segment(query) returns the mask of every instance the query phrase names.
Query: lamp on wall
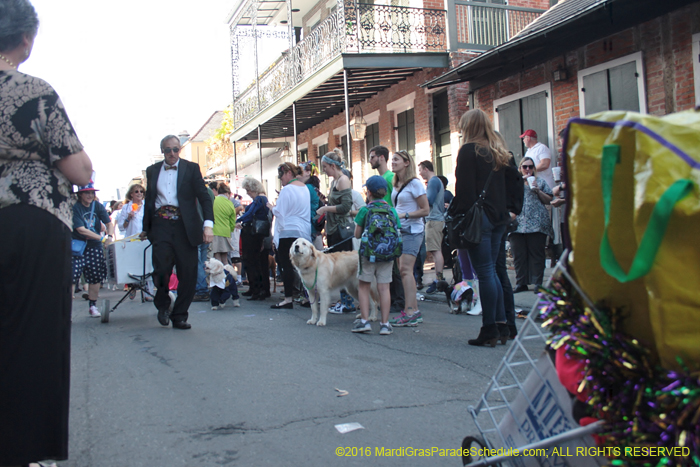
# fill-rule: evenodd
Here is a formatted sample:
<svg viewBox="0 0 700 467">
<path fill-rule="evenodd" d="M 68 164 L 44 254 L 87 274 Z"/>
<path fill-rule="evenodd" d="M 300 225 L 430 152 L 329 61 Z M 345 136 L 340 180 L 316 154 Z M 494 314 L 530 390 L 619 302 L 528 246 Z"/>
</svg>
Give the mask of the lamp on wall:
<svg viewBox="0 0 700 467">
<path fill-rule="evenodd" d="M 351 136 L 353 141 L 359 141 L 364 140 L 367 126 L 367 124 L 363 117 L 363 113 L 361 107 L 357 104 L 352 110 L 352 118 L 349 123 Z"/>
<path fill-rule="evenodd" d="M 553 80 L 556 82 L 562 81 L 566 81 L 568 78 L 568 72 L 566 68 L 565 68 L 561 65 L 559 65 L 556 70 L 552 71 Z"/>
</svg>

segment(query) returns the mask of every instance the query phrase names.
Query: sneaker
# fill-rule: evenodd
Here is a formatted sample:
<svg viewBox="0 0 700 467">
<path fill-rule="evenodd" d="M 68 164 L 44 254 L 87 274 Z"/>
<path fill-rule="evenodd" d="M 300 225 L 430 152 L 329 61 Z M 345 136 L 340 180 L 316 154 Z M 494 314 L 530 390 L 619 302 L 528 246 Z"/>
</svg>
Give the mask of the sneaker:
<svg viewBox="0 0 700 467">
<path fill-rule="evenodd" d="M 329 313 L 336 314 L 342 314 L 342 304 L 338 303 L 334 304 L 336 305 L 330 307 L 328 311 Z"/>
<path fill-rule="evenodd" d="M 432 294 L 436 292 L 437 290 L 437 280 L 434 280 L 426 290 L 425 293 L 428 294 Z"/>
<path fill-rule="evenodd" d="M 407 326 L 412 327 L 416 326 L 420 323 L 422 323 L 422 318 L 420 312 L 415 312 L 411 317 L 406 314 L 402 315 L 389 321 L 392 326 L 401 327 Z"/>
<path fill-rule="evenodd" d="M 387 323 L 388 324 L 381 324 L 379 335 L 389 335 L 393 333 L 393 330 L 391 324 Z"/>
<path fill-rule="evenodd" d="M 354 305 L 349 307 L 346 305 L 341 305 L 340 308 L 340 312 L 343 313 L 347 313 L 356 312 L 357 310 L 357 309 Z"/>
<path fill-rule="evenodd" d="M 372 328 L 370 323 L 368 320 L 367 322 L 363 324 L 361 320 L 360 320 L 354 324 L 351 330 L 352 332 L 357 333 L 362 333 L 371 332 Z"/>
<path fill-rule="evenodd" d="M 97 307 L 98 306 L 93 305 L 89 307 L 89 313 L 90 317 L 97 318 L 101 317 L 101 314 Z"/>
</svg>

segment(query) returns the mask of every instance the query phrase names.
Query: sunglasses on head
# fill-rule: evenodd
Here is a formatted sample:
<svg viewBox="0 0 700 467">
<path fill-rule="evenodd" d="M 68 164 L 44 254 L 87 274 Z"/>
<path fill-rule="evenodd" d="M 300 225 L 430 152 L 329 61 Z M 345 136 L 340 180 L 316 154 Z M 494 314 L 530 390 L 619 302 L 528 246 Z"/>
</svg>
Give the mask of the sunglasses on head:
<svg viewBox="0 0 700 467">
<path fill-rule="evenodd" d="M 172 153 L 177 154 L 179 153 L 180 149 L 179 147 L 172 148 L 166 147 L 163 151 L 164 154 L 168 154 L 172 152 Z"/>
</svg>

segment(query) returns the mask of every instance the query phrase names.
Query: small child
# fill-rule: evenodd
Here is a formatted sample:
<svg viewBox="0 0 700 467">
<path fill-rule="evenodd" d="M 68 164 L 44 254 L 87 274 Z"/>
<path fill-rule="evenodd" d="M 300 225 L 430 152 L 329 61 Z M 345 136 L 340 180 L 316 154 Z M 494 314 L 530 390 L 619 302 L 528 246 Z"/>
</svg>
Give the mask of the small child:
<svg viewBox="0 0 700 467">
<path fill-rule="evenodd" d="M 380 298 L 381 319 L 380 324 L 380 335 L 390 335 L 393 331 L 389 323 L 390 303 L 390 284 L 392 280 L 393 260 L 401 254 L 400 220 L 395 210 L 383 199 L 387 192 L 387 181 L 380 176 L 376 175 L 369 178 L 365 185 L 368 192 L 369 203 L 360 209 L 355 219 L 355 237 L 361 239 L 360 255 L 358 272 L 359 286 L 359 298 L 361 319 L 356 320 L 351 332 L 371 332 L 372 328 L 368 320 L 370 293 L 372 281 L 376 278 L 377 286 Z M 371 221 L 375 226 L 369 225 Z"/>
</svg>

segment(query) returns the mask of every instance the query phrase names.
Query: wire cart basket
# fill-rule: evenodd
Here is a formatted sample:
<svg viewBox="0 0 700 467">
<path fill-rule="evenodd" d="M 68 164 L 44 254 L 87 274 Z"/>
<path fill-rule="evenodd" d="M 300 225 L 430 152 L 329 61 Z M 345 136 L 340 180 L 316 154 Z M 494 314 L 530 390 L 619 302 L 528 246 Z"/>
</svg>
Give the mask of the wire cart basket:
<svg viewBox="0 0 700 467">
<path fill-rule="evenodd" d="M 146 296 L 155 297 L 149 289 L 148 282 L 153 272 L 152 259 L 150 249 L 152 244 L 147 240 L 141 240 L 137 237 L 129 237 L 116 241 L 105 248 L 105 255 L 107 270 L 107 284 L 116 285 L 126 284 L 126 289 L 124 295 L 111 310 L 109 300 L 104 300 L 103 307 L 101 311 L 101 323 L 108 323 L 110 314 L 128 297 L 135 298 L 136 292 L 140 291 L 142 303 L 146 301 Z"/>
<path fill-rule="evenodd" d="M 545 347 L 549 334 L 536 320 L 538 304 L 536 303 L 528 315 L 518 334 L 499 365 L 478 405 L 468 407 L 481 436 L 466 436 L 462 442 L 463 464 L 471 467 L 495 465 L 519 467 L 541 466 L 550 467 L 561 466 L 582 467 L 607 465 L 609 461 L 606 457 L 589 456 L 588 453 L 596 453 L 594 441 L 590 435 L 602 429 L 602 421 L 583 427 L 579 426 L 571 417 L 571 397 L 559 381 L 554 367 Z M 585 296 L 562 265 L 569 252 L 565 252 L 555 268 L 552 277 L 563 275 Z"/>
</svg>

